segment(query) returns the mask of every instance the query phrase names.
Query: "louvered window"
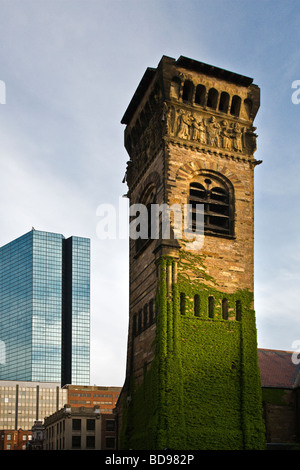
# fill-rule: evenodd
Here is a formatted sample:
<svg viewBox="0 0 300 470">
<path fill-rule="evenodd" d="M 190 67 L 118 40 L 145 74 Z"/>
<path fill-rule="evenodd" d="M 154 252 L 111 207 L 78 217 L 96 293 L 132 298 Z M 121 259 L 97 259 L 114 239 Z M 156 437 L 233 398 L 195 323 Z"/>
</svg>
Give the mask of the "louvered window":
<svg viewBox="0 0 300 470">
<path fill-rule="evenodd" d="M 196 229 L 196 208 L 197 204 L 204 204 L 204 232 L 209 233 L 213 233 L 223 235 L 231 235 L 232 222 L 229 193 L 225 188 L 218 185 L 218 183 L 208 178 L 204 180 L 204 184 L 197 182 L 190 183 L 190 189 L 189 202 L 192 207 L 192 228 L 194 232 Z"/>
</svg>

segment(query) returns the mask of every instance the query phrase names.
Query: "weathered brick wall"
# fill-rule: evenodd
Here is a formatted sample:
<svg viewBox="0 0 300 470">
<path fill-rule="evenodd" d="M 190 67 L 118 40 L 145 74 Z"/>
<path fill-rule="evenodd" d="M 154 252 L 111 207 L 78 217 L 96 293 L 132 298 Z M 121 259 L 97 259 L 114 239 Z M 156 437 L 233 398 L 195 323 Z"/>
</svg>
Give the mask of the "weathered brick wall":
<svg viewBox="0 0 300 470">
<path fill-rule="evenodd" d="M 179 203 L 184 204 L 188 202 L 189 186 L 190 182 L 197 179 L 197 175 L 206 170 L 212 170 L 228 177 L 233 185 L 234 189 L 235 209 L 235 236 L 232 240 L 223 237 L 205 236 L 202 252 L 206 257 L 206 272 L 216 280 L 220 289 L 230 293 L 240 289 L 246 288 L 253 291 L 253 274 L 254 270 L 253 251 L 254 236 L 253 189 L 253 165 L 247 161 L 242 161 L 203 153 L 171 143 L 169 147 L 168 184 L 168 199 L 169 205 Z"/>
<path fill-rule="evenodd" d="M 136 240 L 130 239 L 130 258 L 129 315 L 129 326 L 128 363 L 127 367 L 132 367 L 131 371 L 136 379 L 138 385 L 141 381 L 146 367 L 150 364 L 154 357 L 152 345 L 155 337 L 155 323 L 144 325 L 144 307 L 148 305 L 148 316 L 150 303 L 153 302 L 153 315 L 156 316 L 155 305 L 155 301 L 157 289 L 157 269 L 153 252 L 156 244 L 156 240 L 152 240 L 146 247 L 139 252 L 136 247 Z M 132 205 L 141 202 L 141 197 L 149 185 L 154 182 L 156 187 L 156 197 L 159 204 L 163 201 L 164 186 L 163 176 L 164 159 L 160 151 L 150 164 L 146 173 L 141 176 L 137 185 L 130 194 L 130 204 Z M 135 314 L 137 317 L 142 310 L 142 328 L 135 336 L 133 333 L 133 321 Z"/>
</svg>

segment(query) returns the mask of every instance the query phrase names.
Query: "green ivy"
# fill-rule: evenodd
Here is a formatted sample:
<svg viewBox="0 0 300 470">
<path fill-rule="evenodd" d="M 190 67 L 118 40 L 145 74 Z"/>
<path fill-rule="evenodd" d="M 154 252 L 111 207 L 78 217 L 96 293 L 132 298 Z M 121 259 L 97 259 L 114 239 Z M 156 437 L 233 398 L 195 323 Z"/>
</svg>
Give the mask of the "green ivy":
<svg viewBox="0 0 300 470">
<path fill-rule="evenodd" d="M 240 290 L 232 294 L 225 294 L 218 289 L 215 281 L 206 274 L 203 256 L 183 251 L 178 262 L 170 257 L 162 257 L 159 261 L 159 284 L 157 294 L 157 311 L 156 336 L 153 346 L 156 355 L 149 369 L 145 371 L 143 384 L 137 387 L 131 382 L 130 389 L 131 402 L 123 404 L 123 427 L 121 436 L 122 448 L 143 449 L 182 449 L 263 449 L 265 445 L 260 377 L 257 356 L 255 317 L 253 306 L 253 293 L 246 290 Z M 171 296 L 168 292 L 167 279 L 167 272 L 171 267 L 174 281 L 176 264 L 178 266 L 177 283 L 173 281 Z M 208 318 L 208 296 L 213 296 L 215 303 L 214 318 Z M 222 300 L 225 295 L 228 301 L 228 321 L 222 318 Z M 199 317 L 194 315 L 194 295 L 199 294 L 200 304 Z M 239 321 L 235 319 L 236 300 L 242 303 L 242 315 Z M 180 293 L 185 294 L 185 313 L 180 312 Z"/>
</svg>

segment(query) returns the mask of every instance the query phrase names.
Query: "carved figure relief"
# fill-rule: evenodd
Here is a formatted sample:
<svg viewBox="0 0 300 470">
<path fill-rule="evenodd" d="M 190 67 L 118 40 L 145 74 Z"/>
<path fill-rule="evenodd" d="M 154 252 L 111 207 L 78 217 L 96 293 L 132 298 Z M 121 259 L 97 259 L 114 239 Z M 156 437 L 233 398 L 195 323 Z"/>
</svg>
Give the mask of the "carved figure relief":
<svg viewBox="0 0 300 470">
<path fill-rule="evenodd" d="M 166 129 L 169 134 L 182 139 L 200 143 L 237 152 L 241 152 L 246 148 L 251 151 L 254 147 L 254 141 L 256 136 L 248 129 L 242 128 L 238 122 L 230 123 L 227 119 L 218 120 L 215 116 L 207 117 L 201 116 L 200 113 L 194 113 L 181 109 L 175 110 L 172 105 L 168 110 L 166 108 L 164 114 L 166 121 Z"/>
<path fill-rule="evenodd" d="M 190 136 L 190 130 L 191 120 L 190 115 L 185 113 L 184 111 L 180 110 L 179 115 L 177 119 L 177 136 L 180 138 L 189 138 Z"/>
<path fill-rule="evenodd" d="M 219 137 L 220 131 L 220 125 L 216 120 L 216 119 L 213 115 L 209 120 L 206 126 L 207 134 L 207 143 L 210 145 L 214 146 L 219 147 L 220 143 Z"/>
<path fill-rule="evenodd" d="M 222 145 L 224 149 L 230 149 L 231 147 L 231 136 L 229 128 L 228 123 L 225 119 L 222 123 L 221 137 L 222 141 Z"/>
<path fill-rule="evenodd" d="M 242 151 L 243 148 L 242 143 L 242 132 L 238 123 L 235 123 L 233 127 L 233 146 L 234 150 L 238 151 Z"/>
</svg>

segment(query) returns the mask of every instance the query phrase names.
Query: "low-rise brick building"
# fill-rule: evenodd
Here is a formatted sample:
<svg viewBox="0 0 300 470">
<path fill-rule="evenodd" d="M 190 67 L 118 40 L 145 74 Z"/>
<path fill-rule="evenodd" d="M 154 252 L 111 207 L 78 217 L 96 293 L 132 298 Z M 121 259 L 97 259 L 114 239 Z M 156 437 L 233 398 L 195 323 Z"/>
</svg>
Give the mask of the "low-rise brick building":
<svg viewBox="0 0 300 470">
<path fill-rule="evenodd" d="M 20 430 L 0 430 L 0 450 L 27 450 L 28 445 L 32 439 L 32 433 L 31 431 L 19 429 Z"/>
<path fill-rule="evenodd" d="M 67 390 L 68 394 L 68 403 L 74 408 L 83 406 L 88 407 L 99 406 L 101 410 L 101 414 L 106 413 L 112 413 L 116 405 L 119 395 L 121 391 L 121 387 L 105 386 L 97 386 L 67 385 L 63 388 Z"/>
<path fill-rule="evenodd" d="M 294 352 L 266 349 L 258 349 L 258 356 L 262 387 L 263 408 L 266 433 L 266 440 L 268 448 L 279 447 L 291 447 L 300 446 L 300 366 L 298 359 L 293 356 Z"/>
</svg>

